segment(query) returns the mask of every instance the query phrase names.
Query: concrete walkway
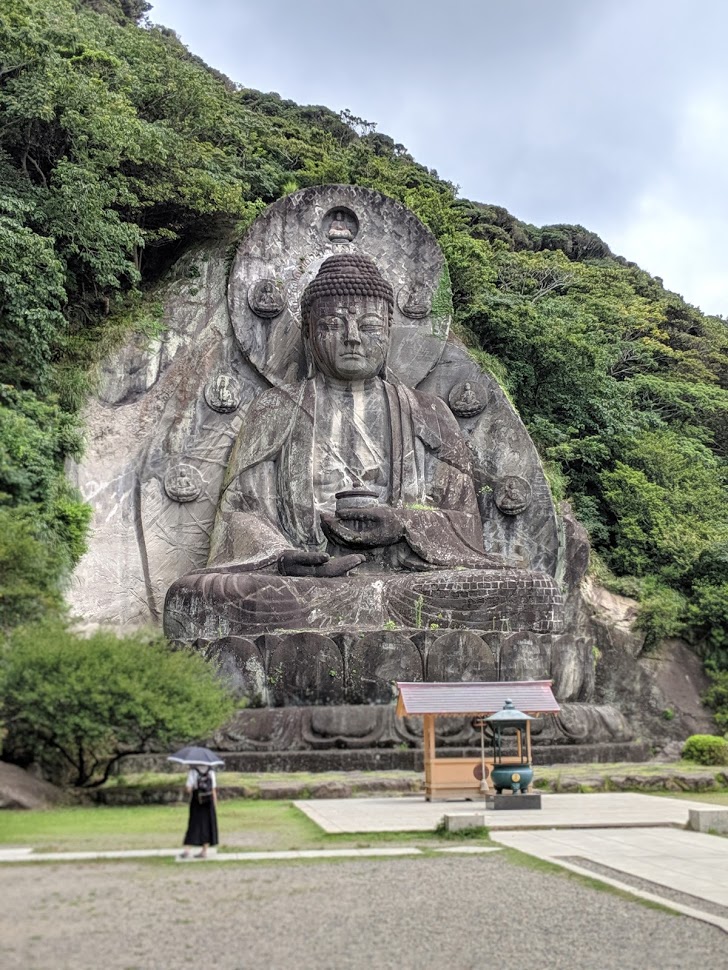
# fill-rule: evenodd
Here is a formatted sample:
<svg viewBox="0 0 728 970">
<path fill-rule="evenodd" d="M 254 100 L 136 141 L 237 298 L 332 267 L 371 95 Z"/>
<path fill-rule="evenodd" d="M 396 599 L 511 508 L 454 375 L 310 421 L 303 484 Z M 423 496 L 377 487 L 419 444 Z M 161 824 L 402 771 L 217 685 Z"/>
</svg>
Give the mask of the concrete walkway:
<svg viewBox="0 0 728 970">
<path fill-rule="evenodd" d="M 421 795 L 393 798 L 300 800 L 293 803 L 327 833 L 363 833 L 409 831 L 429 831 L 435 829 L 445 814 L 482 814 L 486 825 L 492 832 L 511 829 L 590 828 L 604 828 L 662 826 L 683 826 L 688 822 L 689 808 L 706 808 L 705 804 L 686 800 L 657 797 L 636 793 L 593 794 L 543 794 L 541 810 L 484 811 L 482 801 L 426 802 Z"/>
<path fill-rule="evenodd" d="M 218 852 L 211 850 L 206 860 L 193 857 L 181 858 L 179 849 L 125 850 L 102 852 L 95 851 L 39 853 L 28 847 L 0 849 L 0 863 L 20 863 L 119 860 L 130 860 L 146 858 L 173 858 L 182 863 L 195 863 L 207 861 L 228 862 L 261 862 L 281 860 L 302 860 L 412 856 L 427 854 L 433 852 L 451 854 L 479 854 L 501 851 L 498 846 L 475 846 L 462 845 L 430 849 L 425 852 L 416 846 L 396 847 L 347 848 L 324 850 L 296 850 L 241 852 Z"/>
<path fill-rule="evenodd" d="M 494 832 L 493 838 L 500 844 L 554 863 L 668 906 L 716 925 L 728 932 L 728 839 L 690 831 L 654 828 L 529 831 Z"/>
</svg>

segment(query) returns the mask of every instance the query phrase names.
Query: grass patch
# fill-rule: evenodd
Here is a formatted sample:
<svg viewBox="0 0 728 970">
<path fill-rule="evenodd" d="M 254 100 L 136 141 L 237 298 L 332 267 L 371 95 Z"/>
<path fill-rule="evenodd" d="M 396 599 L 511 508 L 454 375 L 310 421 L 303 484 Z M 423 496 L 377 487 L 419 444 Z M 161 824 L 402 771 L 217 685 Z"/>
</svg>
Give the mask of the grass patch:
<svg viewBox="0 0 728 970">
<path fill-rule="evenodd" d="M 0 844 L 31 847 L 39 851 L 113 851 L 125 849 L 168 848 L 180 845 L 187 823 L 187 805 L 180 804 L 167 806 L 85 806 L 56 808 L 33 812 L 7 810 L 0 813 Z M 217 807 L 221 838 L 221 851 L 266 851 L 352 847 L 365 848 L 391 844 L 427 847 L 439 845 L 444 838 L 433 831 L 348 834 L 328 835 L 289 802 L 246 799 L 222 801 Z M 448 840 L 459 838 L 487 842 L 487 832 L 481 829 L 477 835 L 447 833 Z"/>
<path fill-rule="evenodd" d="M 661 797 L 667 797 L 693 801 L 703 802 L 728 807 L 728 791 L 692 792 L 682 791 L 678 792 L 668 791 L 645 793 Z"/>
<path fill-rule="evenodd" d="M 626 775 L 638 777 L 651 777 L 676 773 L 688 775 L 703 775 L 707 773 L 719 772 L 720 768 L 713 769 L 691 762 L 681 760 L 676 762 L 618 763 L 597 763 L 550 766 L 535 766 L 536 778 L 543 781 L 548 781 L 566 776 L 577 779 L 582 778 L 586 779 L 611 775 Z"/>
</svg>

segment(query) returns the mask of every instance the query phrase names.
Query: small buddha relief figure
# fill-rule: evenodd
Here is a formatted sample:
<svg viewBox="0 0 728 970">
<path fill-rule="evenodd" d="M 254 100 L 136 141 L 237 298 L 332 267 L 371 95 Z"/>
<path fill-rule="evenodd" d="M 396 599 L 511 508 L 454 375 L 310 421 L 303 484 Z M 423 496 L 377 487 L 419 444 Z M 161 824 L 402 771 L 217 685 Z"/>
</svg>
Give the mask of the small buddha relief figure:
<svg viewBox="0 0 728 970">
<path fill-rule="evenodd" d="M 423 319 L 428 316 L 432 308 L 431 295 L 423 279 L 418 279 L 400 289 L 397 299 L 397 304 L 403 315 L 411 319 Z"/>
<path fill-rule="evenodd" d="M 211 409 L 219 413 L 230 413 L 236 410 L 240 404 L 241 396 L 240 386 L 235 378 L 227 374 L 219 374 L 206 385 L 204 391 L 205 401 Z"/>
<path fill-rule="evenodd" d="M 523 512 L 531 504 L 532 492 L 530 484 L 524 479 L 518 476 L 512 475 L 503 477 L 494 487 L 494 501 L 498 510 L 507 515 L 517 515 Z"/>
<path fill-rule="evenodd" d="M 449 405 L 454 414 L 462 418 L 473 417 L 483 411 L 487 403 L 487 390 L 483 385 L 467 381 L 456 384 L 452 389 L 448 399 Z"/>
<path fill-rule="evenodd" d="M 200 471 L 188 464 L 182 463 L 168 469 L 164 481 L 164 488 L 167 495 L 171 500 L 182 504 L 194 501 L 200 495 L 204 483 Z"/>
<path fill-rule="evenodd" d="M 257 316 L 264 318 L 272 318 L 279 315 L 284 307 L 284 299 L 279 287 L 275 280 L 269 279 L 260 279 L 249 288 L 248 301 L 250 307 Z"/>
<path fill-rule="evenodd" d="M 343 210 L 334 210 L 327 234 L 330 241 L 336 243 L 348 243 L 352 242 L 356 234 L 357 227 L 355 217 Z"/>
</svg>

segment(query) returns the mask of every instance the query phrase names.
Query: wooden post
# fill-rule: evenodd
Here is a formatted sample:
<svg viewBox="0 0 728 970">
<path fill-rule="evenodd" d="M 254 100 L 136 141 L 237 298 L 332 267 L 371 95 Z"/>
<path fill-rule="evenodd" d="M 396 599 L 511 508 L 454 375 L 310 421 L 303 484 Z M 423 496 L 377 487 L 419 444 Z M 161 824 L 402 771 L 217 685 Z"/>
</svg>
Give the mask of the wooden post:
<svg viewBox="0 0 728 970">
<path fill-rule="evenodd" d="M 435 757 L 435 717 L 431 714 L 425 714 L 423 718 L 424 765 L 425 769 L 426 800 L 430 800 L 432 792 L 433 774 L 433 764 Z"/>
<path fill-rule="evenodd" d="M 528 763 L 532 768 L 531 734 L 530 729 L 531 721 L 526 721 L 526 746 Z M 527 791 L 530 795 L 534 793 L 533 781 L 530 782 Z"/>
</svg>

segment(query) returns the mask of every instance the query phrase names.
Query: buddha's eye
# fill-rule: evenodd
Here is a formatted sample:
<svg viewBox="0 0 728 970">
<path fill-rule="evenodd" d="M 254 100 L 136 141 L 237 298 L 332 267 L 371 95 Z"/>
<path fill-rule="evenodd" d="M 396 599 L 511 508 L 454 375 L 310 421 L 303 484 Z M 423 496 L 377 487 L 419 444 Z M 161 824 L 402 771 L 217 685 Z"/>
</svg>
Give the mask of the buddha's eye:
<svg viewBox="0 0 728 970">
<path fill-rule="evenodd" d="M 323 331 L 336 331 L 344 327 L 345 322 L 343 318 L 337 317 L 328 317 L 317 320 L 316 329 Z"/>
<path fill-rule="evenodd" d="M 385 333 L 385 326 L 379 317 L 370 317 L 364 319 L 358 323 L 358 329 L 363 332 L 370 333 Z"/>
</svg>

